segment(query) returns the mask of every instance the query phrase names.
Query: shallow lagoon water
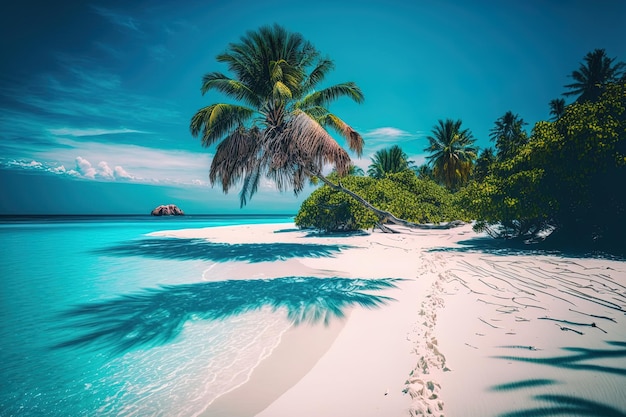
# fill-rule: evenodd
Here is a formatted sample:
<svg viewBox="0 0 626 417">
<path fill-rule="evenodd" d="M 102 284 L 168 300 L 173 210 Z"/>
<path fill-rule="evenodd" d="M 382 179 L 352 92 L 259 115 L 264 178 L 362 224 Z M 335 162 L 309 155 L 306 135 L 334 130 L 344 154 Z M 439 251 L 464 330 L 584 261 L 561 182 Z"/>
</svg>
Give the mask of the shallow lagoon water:
<svg viewBox="0 0 626 417">
<path fill-rule="evenodd" d="M 228 273 L 214 274 L 216 263 L 260 264 L 294 258 L 332 257 L 351 246 L 335 244 L 269 242 L 265 243 L 233 244 L 197 239 L 155 237 L 154 231 L 246 224 L 285 223 L 285 229 L 293 228 L 291 216 L 158 218 L 142 217 L 70 217 L 0 218 L 0 238 L 4 245 L 0 266 L 3 278 L 0 296 L 0 382 L 0 416 L 196 416 L 203 412 L 215 399 L 247 382 L 255 367 L 277 347 L 283 334 L 292 326 L 302 323 L 327 323 L 353 306 L 376 308 L 391 300 L 375 292 L 395 286 L 396 278 L 370 279 L 319 276 L 239 277 L 232 279 Z"/>
<path fill-rule="evenodd" d="M 98 303 L 166 285 L 173 286 L 201 282 L 204 272 L 214 263 L 204 260 L 141 256 L 117 256 L 106 253 L 105 249 L 142 240 L 153 231 L 240 224 L 292 222 L 291 217 L 228 217 L 208 216 L 166 219 L 145 217 L 68 217 L 0 218 L 0 238 L 3 247 L 0 262 L 2 277 L 0 296 L 0 416 L 45 416 L 140 415 L 187 416 L 199 413 L 216 397 L 246 381 L 253 367 L 277 345 L 281 336 L 292 324 L 284 315 L 265 308 L 213 321 L 186 319 L 176 337 L 167 343 L 148 345 L 120 351 L 101 343 L 59 348 L 55 346 L 83 335 L 87 329 L 72 325 L 72 318 L 66 314 L 77 306 Z"/>
</svg>

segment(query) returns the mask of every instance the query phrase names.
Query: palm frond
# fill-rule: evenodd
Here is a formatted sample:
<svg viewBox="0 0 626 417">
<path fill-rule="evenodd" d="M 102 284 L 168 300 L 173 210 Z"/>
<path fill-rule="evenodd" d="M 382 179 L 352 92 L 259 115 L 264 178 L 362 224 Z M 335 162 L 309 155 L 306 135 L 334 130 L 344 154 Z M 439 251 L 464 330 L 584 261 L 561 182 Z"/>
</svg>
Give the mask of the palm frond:
<svg viewBox="0 0 626 417">
<path fill-rule="evenodd" d="M 346 82 L 348 83 L 337 84 L 312 93 L 302 99 L 302 107 L 305 108 L 313 106 L 323 106 L 325 107 L 332 102 L 341 97 L 348 97 L 352 99 L 357 103 L 362 103 L 364 100 L 364 95 L 358 86 L 352 82 Z"/>
<path fill-rule="evenodd" d="M 230 188 L 249 172 L 253 169 L 259 148 L 260 138 L 260 132 L 257 128 L 247 129 L 244 127 L 239 127 L 232 133 L 221 141 L 218 146 L 211 165 L 209 178 L 212 185 L 217 182 L 221 183 L 223 191 L 227 193 Z"/>
<path fill-rule="evenodd" d="M 316 85 L 324 79 L 328 72 L 329 72 L 334 68 L 334 64 L 332 60 L 325 58 L 327 59 L 322 59 L 318 62 L 316 67 L 311 71 L 304 81 L 303 86 L 303 91 L 310 91 L 314 89 Z"/>
<path fill-rule="evenodd" d="M 218 103 L 202 108 L 191 118 L 190 129 L 193 136 L 197 136 L 202 132 L 201 138 L 203 146 L 208 147 L 224 136 L 230 133 L 236 127 L 244 124 L 255 114 L 254 110 L 247 107 L 230 104 Z"/>
<path fill-rule="evenodd" d="M 281 81 L 277 81 L 274 85 L 273 92 L 273 98 L 277 100 L 284 101 L 288 100 L 292 97 L 292 93 L 290 89 L 283 83 Z"/>
<path fill-rule="evenodd" d="M 334 114 L 328 113 L 322 120 L 322 125 L 331 127 L 343 137 L 345 138 L 348 144 L 349 148 L 357 154 L 357 156 L 361 156 L 362 154 L 364 143 L 362 136 L 342 120 Z"/>
<path fill-rule="evenodd" d="M 250 168 L 252 169 L 246 173 L 239 195 L 240 199 L 240 208 L 244 207 L 247 203 L 257 191 L 262 175 L 262 168 L 257 163 Z"/>
<path fill-rule="evenodd" d="M 298 165 L 301 165 L 314 172 L 322 172 L 325 165 L 329 164 L 333 165 L 339 175 L 346 175 L 349 171 L 351 163 L 349 155 L 321 125 L 304 112 L 298 112 L 291 120 L 286 127 L 284 134 L 288 138 L 285 155 L 279 159 L 280 165 L 284 165 L 288 162 L 293 162 Z"/>
<path fill-rule="evenodd" d="M 218 72 L 214 72 L 203 75 L 201 90 L 202 95 L 206 94 L 209 90 L 217 90 L 237 100 L 243 100 L 252 105 L 256 105 L 258 102 L 258 98 L 250 88 L 242 82 L 238 80 L 234 80 L 223 74 Z"/>
<path fill-rule="evenodd" d="M 329 113 L 325 107 L 319 106 L 314 106 L 303 109 L 299 107 L 299 101 L 294 104 L 294 110 L 299 110 L 303 111 L 313 118 L 317 121 L 324 126 L 326 126 L 323 120 Z"/>
</svg>

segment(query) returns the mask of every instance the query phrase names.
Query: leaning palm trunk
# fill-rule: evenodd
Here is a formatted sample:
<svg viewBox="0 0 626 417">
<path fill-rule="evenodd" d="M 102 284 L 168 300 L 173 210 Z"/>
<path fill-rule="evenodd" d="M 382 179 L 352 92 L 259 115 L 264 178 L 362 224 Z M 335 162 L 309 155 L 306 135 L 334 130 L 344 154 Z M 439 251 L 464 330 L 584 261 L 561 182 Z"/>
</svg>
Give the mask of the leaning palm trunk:
<svg viewBox="0 0 626 417">
<path fill-rule="evenodd" d="M 443 224 L 435 225 L 415 223 L 403 219 L 399 219 L 391 213 L 377 208 L 360 196 L 352 191 L 342 186 L 340 182 L 336 184 L 331 181 L 319 172 L 318 173 L 308 172 L 308 175 L 313 176 L 318 178 L 331 188 L 337 191 L 343 192 L 347 194 L 363 205 L 377 216 L 379 220 L 377 225 L 384 233 L 399 233 L 398 231 L 388 227 L 385 223 L 389 222 L 399 226 L 403 226 L 408 228 L 425 229 L 448 229 L 460 226 L 464 224 L 464 222 L 457 220 Z"/>
</svg>

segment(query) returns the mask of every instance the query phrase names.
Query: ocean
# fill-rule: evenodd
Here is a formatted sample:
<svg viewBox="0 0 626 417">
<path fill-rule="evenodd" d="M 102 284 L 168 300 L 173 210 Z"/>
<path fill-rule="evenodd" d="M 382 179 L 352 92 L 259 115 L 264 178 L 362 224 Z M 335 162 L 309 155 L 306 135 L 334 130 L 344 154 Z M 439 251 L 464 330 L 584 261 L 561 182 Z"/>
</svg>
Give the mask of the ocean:
<svg viewBox="0 0 626 417">
<path fill-rule="evenodd" d="M 292 325 L 292 321 L 270 308 L 261 308 L 239 314 L 226 314 L 218 320 L 205 320 L 189 312 L 179 320 L 171 317 L 179 304 L 171 299 L 183 299 L 191 286 L 206 280 L 205 274 L 215 262 L 196 256 L 180 256 L 176 253 L 148 256 L 141 252 L 148 233 L 164 230 L 265 223 L 293 223 L 293 217 L 285 216 L 197 216 L 173 217 L 125 216 L 56 216 L 0 217 L 0 273 L 0 416 L 198 416 L 212 400 L 246 382 L 254 367 L 277 346 L 283 333 Z M 137 311 L 153 309 L 126 330 Z M 125 247 L 134 247 L 136 251 L 119 251 Z"/>
</svg>

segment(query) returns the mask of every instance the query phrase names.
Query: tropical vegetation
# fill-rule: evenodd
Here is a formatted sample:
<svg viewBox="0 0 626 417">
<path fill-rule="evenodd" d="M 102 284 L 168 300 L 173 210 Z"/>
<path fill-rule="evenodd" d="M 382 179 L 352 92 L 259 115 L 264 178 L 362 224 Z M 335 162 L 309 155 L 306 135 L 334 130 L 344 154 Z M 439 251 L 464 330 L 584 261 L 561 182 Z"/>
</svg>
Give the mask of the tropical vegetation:
<svg viewBox="0 0 626 417">
<path fill-rule="evenodd" d="M 430 154 L 427 158 L 429 164 L 432 168 L 434 178 L 452 190 L 456 190 L 466 183 L 469 178 L 474 161 L 477 156 L 477 147 L 474 145 L 475 139 L 469 129 L 462 129 L 462 120 L 456 120 L 448 119 L 445 121 L 439 120 L 432 130 L 432 135 L 428 136 L 429 146 L 424 150 Z"/>
<path fill-rule="evenodd" d="M 427 163 L 416 168 L 399 145 L 376 151 L 366 172 L 354 165 L 348 154 L 331 135 L 330 130 L 344 138 L 349 149 L 360 156 L 364 140 L 358 132 L 329 110 L 328 105 L 342 96 L 361 103 L 364 95 L 355 83 L 348 82 L 325 87 L 320 85 L 334 65 L 301 36 L 274 25 L 247 34 L 216 58 L 227 65 L 232 77 L 215 71 L 204 76 L 201 92 L 215 90 L 226 95 L 230 101 L 209 105 L 197 111 L 190 123 L 192 135 L 199 136 L 204 146 L 217 146 L 209 176 L 212 183 L 220 183 L 225 193 L 239 183 L 241 205 L 246 204 L 258 188 L 260 180 L 266 176 L 281 190 L 289 189 L 298 194 L 308 182 L 318 186 L 303 203 L 295 219 L 298 227 L 311 227 L 327 231 L 364 229 L 377 227 L 390 232 L 389 223 L 418 227 L 425 223 L 436 223 L 475 219 L 475 228 L 495 236 L 541 242 L 548 234 L 552 242 L 612 243 L 622 241 L 626 233 L 626 195 L 620 189 L 626 181 L 626 64 L 608 56 L 602 48 L 586 54 L 579 68 L 571 73 L 572 83 L 565 85 L 564 97 L 575 97 L 569 105 L 562 97 L 549 102 L 549 121 L 539 121 L 528 132 L 523 128 L 528 124 L 518 115 L 509 110 L 495 121 L 489 136 L 495 147 L 479 149 L 472 133 L 460 120 L 439 119 L 427 139 Z M 323 175 L 328 166 L 332 167 L 332 174 Z"/>
<path fill-rule="evenodd" d="M 366 173 L 371 177 L 379 179 L 384 178 L 387 174 L 403 172 L 412 169 L 414 164 L 408 158 L 407 154 L 397 145 L 393 145 L 392 147 L 378 150 L 371 159 L 371 163 Z"/>
<path fill-rule="evenodd" d="M 431 180 L 420 180 L 412 170 L 406 170 L 399 173 L 391 173 L 382 178 L 349 176 L 341 179 L 342 184 L 380 209 L 393 213 L 398 217 L 417 224 L 448 222 L 455 220 L 469 220 L 465 213 L 455 201 L 454 195 L 440 185 Z M 380 218 L 372 211 L 346 193 L 338 192 L 325 185 L 315 190 L 303 203 L 295 219 L 296 226 L 307 228 L 314 228 L 328 232 L 339 231 L 350 231 L 380 227 Z"/>
</svg>

